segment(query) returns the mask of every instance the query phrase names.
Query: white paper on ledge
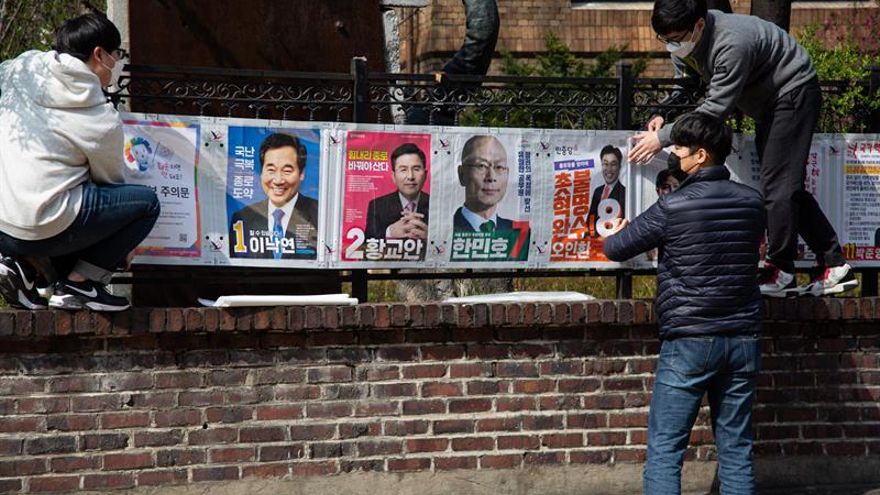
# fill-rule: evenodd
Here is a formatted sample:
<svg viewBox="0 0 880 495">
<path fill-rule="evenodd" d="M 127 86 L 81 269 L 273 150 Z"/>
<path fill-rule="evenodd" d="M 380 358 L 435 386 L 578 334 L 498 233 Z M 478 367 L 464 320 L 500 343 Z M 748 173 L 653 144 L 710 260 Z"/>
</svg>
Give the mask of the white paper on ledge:
<svg viewBox="0 0 880 495">
<path fill-rule="evenodd" d="M 534 302 L 582 302 L 596 299 L 592 296 L 572 291 L 549 291 L 547 292 L 515 292 L 447 298 L 443 303 L 464 303 L 468 304 L 489 303 L 511 303 Z"/>
<path fill-rule="evenodd" d="M 199 298 L 198 302 L 204 306 L 215 307 L 236 307 L 259 306 L 281 306 L 304 305 L 358 305 L 358 300 L 349 296 L 348 294 L 325 294 L 323 295 L 244 295 L 222 296 L 215 301 L 208 299 Z"/>
</svg>

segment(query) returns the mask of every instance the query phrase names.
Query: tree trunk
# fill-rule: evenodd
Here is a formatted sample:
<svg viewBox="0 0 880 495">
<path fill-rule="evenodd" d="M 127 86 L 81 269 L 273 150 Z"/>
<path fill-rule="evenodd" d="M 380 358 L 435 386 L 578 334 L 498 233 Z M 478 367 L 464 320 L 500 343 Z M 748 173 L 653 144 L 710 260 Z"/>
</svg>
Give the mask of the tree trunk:
<svg viewBox="0 0 880 495">
<path fill-rule="evenodd" d="M 751 6 L 751 14 L 774 23 L 788 32 L 790 26 L 791 0 L 753 0 Z"/>
</svg>

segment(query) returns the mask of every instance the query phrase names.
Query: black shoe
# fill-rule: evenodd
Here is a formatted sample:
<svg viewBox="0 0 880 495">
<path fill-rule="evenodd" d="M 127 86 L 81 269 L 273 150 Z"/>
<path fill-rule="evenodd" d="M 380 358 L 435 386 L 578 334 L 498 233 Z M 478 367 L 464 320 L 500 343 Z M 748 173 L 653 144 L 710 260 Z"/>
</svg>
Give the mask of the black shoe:
<svg viewBox="0 0 880 495">
<path fill-rule="evenodd" d="M 68 280 L 56 284 L 54 292 L 49 301 L 49 305 L 54 308 L 74 310 L 79 309 L 88 309 L 96 311 L 122 311 L 130 308 L 130 303 L 126 298 L 110 294 L 103 285 L 92 281 L 74 282 Z"/>
<path fill-rule="evenodd" d="M 39 295 L 36 288 L 37 272 L 28 262 L 4 256 L 0 258 L 0 294 L 11 307 L 35 310 L 35 309 L 47 309 L 47 300 Z"/>
</svg>

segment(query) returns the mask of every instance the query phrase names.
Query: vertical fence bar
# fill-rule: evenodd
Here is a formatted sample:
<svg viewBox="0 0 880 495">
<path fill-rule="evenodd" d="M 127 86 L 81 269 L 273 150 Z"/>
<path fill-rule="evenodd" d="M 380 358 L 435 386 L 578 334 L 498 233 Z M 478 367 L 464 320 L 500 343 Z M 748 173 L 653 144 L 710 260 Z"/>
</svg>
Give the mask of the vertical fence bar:
<svg viewBox="0 0 880 495">
<path fill-rule="evenodd" d="M 868 268 L 860 270 L 862 274 L 861 289 L 861 297 L 876 297 L 878 294 L 878 275 L 880 272 L 877 268 Z"/>
<path fill-rule="evenodd" d="M 618 64 L 618 76 L 619 80 L 618 95 L 617 124 L 617 128 L 621 130 L 630 130 L 632 126 L 633 92 L 634 83 L 631 65 L 623 62 Z M 616 297 L 619 299 L 628 299 L 632 298 L 632 271 L 627 270 L 616 273 Z"/>
<path fill-rule="evenodd" d="M 369 89 L 367 81 L 367 61 L 365 57 L 353 57 L 351 60 L 351 74 L 353 82 L 352 94 L 353 102 L 353 117 L 352 119 L 354 123 L 366 123 L 368 118 L 369 96 Z M 351 272 L 352 295 L 361 303 L 368 302 L 368 271 L 364 269 L 358 269 Z"/>
</svg>

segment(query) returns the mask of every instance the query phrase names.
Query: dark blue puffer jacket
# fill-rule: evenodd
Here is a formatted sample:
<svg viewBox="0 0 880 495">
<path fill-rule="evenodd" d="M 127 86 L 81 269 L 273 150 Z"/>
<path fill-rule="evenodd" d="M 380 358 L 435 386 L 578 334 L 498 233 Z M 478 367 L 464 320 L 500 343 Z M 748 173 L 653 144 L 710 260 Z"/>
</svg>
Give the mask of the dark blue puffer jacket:
<svg viewBox="0 0 880 495">
<path fill-rule="evenodd" d="M 765 212 L 762 196 L 752 188 L 730 181 L 730 173 L 725 166 L 713 166 L 700 170 L 686 179 L 678 190 L 661 198 L 618 234 L 606 238 L 603 249 L 610 260 L 622 261 L 654 248 L 660 248 L 657 273 L 658 287 L 655 305 L 662 339 L 701 335 L 757 333 L 761 328 L 762 302 L 757 282 L 757 270 L 759 259 L 759 244 L 764 232 Z"/>
</svg>

